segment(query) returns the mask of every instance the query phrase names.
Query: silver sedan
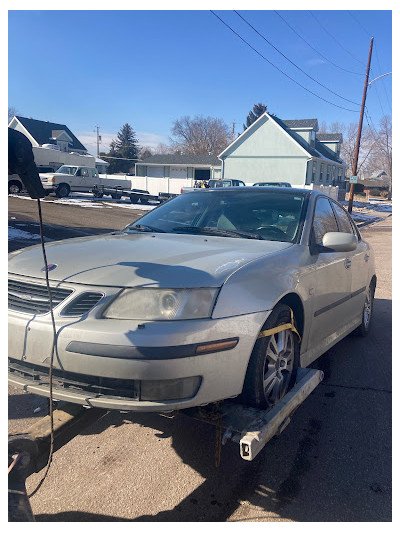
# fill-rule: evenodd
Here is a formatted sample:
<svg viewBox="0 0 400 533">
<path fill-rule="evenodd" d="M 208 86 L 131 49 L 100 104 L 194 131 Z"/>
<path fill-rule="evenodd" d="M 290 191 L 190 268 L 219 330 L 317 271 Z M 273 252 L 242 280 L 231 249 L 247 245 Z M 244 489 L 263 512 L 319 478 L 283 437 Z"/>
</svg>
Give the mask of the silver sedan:
<svg viewBox="0 0 400 533">
<path fill-rule="evenodd" d="M 121 231 L 111 234 L 54 242 L 46 245 L 54 319 L 57 334 L 54 340 L 51 313 L 40 246 L 9 254 L 9 378 L 12 383 L 36 394 L 49 396 L 48 371 L 54 341 L 53 398 L 109 409 L 147 411 L 168 411 L 201 405 L 240 395 L 245 404 L 263 408 L 275 405 L 293 385 L 298 367 L 305 367 L 352 331 L 365 336 L 370 328 L 376 279 L 373 251 L 360 235 L 353 221 L 339 203 L 318 192 L 288 188 L 243 187 L 239 188 L 194 191 L 178 197 L 158 207 Z"/>
</svg>

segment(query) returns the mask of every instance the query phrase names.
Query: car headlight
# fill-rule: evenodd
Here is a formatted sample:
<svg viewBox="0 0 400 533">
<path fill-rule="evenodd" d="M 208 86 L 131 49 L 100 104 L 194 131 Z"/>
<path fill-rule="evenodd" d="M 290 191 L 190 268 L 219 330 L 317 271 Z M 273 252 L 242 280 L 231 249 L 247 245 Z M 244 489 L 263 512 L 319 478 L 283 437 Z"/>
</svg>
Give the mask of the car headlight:
<svg viewBox="0 0 400 533">
<path fill-rule="evenodd" d="M 180 320 L 189 319 L 210 318 L 218 290 L 214 288 L 184 289 L 173 289 L 143 288 L 138 289 L 125 289 L 120 294 L 110 305 L 103 314 L 104 318 L 121 319 L 154 320 Z"/>
</svg>

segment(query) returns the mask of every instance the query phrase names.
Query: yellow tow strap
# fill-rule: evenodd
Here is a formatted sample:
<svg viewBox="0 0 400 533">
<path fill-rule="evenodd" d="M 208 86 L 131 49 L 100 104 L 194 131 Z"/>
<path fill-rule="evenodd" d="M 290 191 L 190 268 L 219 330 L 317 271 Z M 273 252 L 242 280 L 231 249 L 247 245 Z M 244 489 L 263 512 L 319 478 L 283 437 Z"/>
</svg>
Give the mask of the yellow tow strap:
<svg viewBox="0 0 400 533">
<path fill-rule="evenodd" d="M 258 336 L 258 338 L 261 338 L 273 335 L 273 334 L 286 330 L 290 329 L 291 330 L 298 336 L 299 340 L 300 343 L 301 341 L 301 337 L 296 328 L 294 324 L 294 318 L 292 309 L 290 309 L 291 317 L 291 322 L 286 324 L 283 324 L 273 328 L 266 330 L 261 331 Z"/>
</svg>

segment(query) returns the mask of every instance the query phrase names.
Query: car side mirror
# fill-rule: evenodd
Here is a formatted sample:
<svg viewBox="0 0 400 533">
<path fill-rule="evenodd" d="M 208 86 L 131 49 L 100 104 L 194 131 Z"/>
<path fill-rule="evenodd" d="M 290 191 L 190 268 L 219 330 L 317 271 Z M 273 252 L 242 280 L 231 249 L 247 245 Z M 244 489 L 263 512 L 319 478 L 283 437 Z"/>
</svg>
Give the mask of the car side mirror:
<svg viewBox="0 0 400 533">
<path fill-rule="evenodd" d="M 357 247 L 357 239 L 354 234 L 339 232 L 329 232 L 324 235 L 322 242 L 322 246 L 319 246 L 319 251 L 323 253 L 324 252 L 349 252 L 355 250 Z"/>
</svg>

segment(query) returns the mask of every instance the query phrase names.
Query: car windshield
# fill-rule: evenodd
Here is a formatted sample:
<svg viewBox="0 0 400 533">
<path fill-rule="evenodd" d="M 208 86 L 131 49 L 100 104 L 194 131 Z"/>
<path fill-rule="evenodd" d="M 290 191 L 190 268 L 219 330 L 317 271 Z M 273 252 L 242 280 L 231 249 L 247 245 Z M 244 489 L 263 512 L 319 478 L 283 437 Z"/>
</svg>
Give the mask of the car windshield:
<svg viewBox="0 0 400 533">
<path fill-rule="evenodd" d="M 125 231 L 156 231 L 170 233 L 200 234 L 215 235 L 225 237 L 250 238 L 287 242 L 295 242 L 303 216 L 306 194 L 299 192 L 283 192 L 264 188 L 248 190 L 206 190 L 183 194 L 157 208 L 125 228 Z"/>
<path fill-rule="evenodd" d="M 75 175 L 77 171 L 77 167 L 71 166 L 61 166 L 57 171 L 56 173 L 61 173 L 66 174 Z"/>
</svg>

